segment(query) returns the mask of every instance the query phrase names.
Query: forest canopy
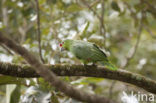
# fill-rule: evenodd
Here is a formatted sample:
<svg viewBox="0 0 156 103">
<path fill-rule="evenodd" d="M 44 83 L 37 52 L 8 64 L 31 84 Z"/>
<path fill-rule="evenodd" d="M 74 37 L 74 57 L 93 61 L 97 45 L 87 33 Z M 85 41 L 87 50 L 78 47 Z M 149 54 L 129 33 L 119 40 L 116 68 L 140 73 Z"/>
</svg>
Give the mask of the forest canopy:
<svg viewBox="0 0 156 103">
<path fill-rule="evenodd" d="M 139 101 L 137 97 L 130 97 L 131 93 L 147 94 L 148 96 L 156 94 L 156 28 L 156 0 L 0 0 L 0 103 L 78 103 L 98 101 L 113 103 L 143 103 L 146 99 Z M 113 71 L 98 63 L 94 67 L 90 62 L 86 68 L 81 61 L 68 51 L 61 52 L 59 44 L 62 43 L 65 39 L 79 40 L 91 42 L 95 44 L 106 54 L 108 58 L 115 66 L 119 68 L 117 71 Z M 156 97 L 154 102 L 148 98 L 148 103 L 155 103 Z M 77 89 L 68 89 L 73 87 Z M 55 78 L 55 74 L 57 75 L 57 79 Z M 59 82 L 55 84 L 55 80 Z M 66 89 L 61 89 L 66 86 Z M 131 102 L 128 102 L 129 98 Z M 60 83 L 61 86 L 57 85 Z M 50 79 L 50 74 L 52 78 Z"/>
</svg>

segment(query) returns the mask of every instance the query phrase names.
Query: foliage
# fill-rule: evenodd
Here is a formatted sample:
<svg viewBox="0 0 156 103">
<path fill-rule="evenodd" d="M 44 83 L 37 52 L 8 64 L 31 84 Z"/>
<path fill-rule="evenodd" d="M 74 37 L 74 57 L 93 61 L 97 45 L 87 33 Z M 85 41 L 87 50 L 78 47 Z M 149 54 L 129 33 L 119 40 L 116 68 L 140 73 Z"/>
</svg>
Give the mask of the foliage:
<svg viewBox="0 0 156 103">
<path fill-rule="evenodd" d="M 155 71 L 156 63 L 156 39 L 156 28 L 156 7 L 155 9 L 156 1 L 154 0 L 104 0 L 104 13 L 103 22 L 105 27 L 105 31 L 101 34 L 100 30 L 102 21 L 97 17 L 102 15 L 102 0 L 86 0 L 86 4 L 81 0 L 39 0 L 40 15 L 41 39 L 42 53 L 43 57 L 47 64 L 55 64 L 62 63 L 71 64 L 80 64 L 80 61 L 78 60 L 69 53 L 65 52 L 60 52 L 59 43 L 68 38 L 71 39 L 80 39 L 85 40 L 96 43 L 98 45 L 105 51 L 111 61 L 118 67 L 122 67 L 124 64 L 127 58 L 132 52 L 134 48 L 141 28 L 141 37 L 134 57 L 130 59 L 129 64 L 124 69 L 128 70 L 132 72 L 139 73 L 156 81 L 156 69 Z M 35 55 L 39 58 L 38 46 L 38 42 L 36 30 L 37 26 L 36 20 L 37 16 L 36 5 L 35 0 L 0 0 L 0 30 L 8 35 L 13 39 L 25 47 Z M 50 92 L 50 99 L 55 103 L 60 103 L 79 102 L 64 95 L 48 85 L 45 81 L 40 78 L 39 80 L 29 79 L 24 79 L 16 78 L 5 76 L 0 76 L 0 98 L 2 103 L 6 101 L 5 95 L 8 91 L 3 89 L 6 88 L 8 84 L 18 84 L 10 96 L 10 99 L 17 90 L 21 96 L 30 97 L 30 101 L 25 103 L 34 103 L 32 98 L 36 99 L 42 97 L 46 97 Z M 109 92 L 112 81 L 103 79 L 78 77 L 64 77 L 60 78 L 67 82 L 70 83 L 76 87 L 81 89 L 90 93 L 95 93 L 107 96 L 109 97 Z M 10 52 L 2 46 L 0 48 L 0 61 L 6 61 L 14 63 L 23 64 L 27 63 L 22 58 L 11 51 Z M 119 98 L 121 93 L 126 88 L 125 84 L 121 83 L 117 83 L 112 91 L 113 91 L 113 99 L 117 99 L 121 102 Z M 29 86 L 34 86 L 37 95 L 30 94 L 26 92 L 32 87 Z M 130 88 L 129 91 L 132 90 L 139 91 L 138 89 Z M 13 54 L 9 53 L 12 52 Z"/>
</svg>

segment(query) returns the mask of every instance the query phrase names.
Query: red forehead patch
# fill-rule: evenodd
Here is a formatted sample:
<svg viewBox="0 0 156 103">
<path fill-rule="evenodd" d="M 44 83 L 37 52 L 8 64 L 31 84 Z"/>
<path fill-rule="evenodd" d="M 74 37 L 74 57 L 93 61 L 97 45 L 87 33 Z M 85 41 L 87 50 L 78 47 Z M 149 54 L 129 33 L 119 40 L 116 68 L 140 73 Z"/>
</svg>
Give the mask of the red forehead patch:
<svg viewBox="0 0 156 103">
<path fill-rule="evenodd" d="M 62 44 L 58 44 L 60 45 L 61 48 L 62 46 Z"/>
</svg>

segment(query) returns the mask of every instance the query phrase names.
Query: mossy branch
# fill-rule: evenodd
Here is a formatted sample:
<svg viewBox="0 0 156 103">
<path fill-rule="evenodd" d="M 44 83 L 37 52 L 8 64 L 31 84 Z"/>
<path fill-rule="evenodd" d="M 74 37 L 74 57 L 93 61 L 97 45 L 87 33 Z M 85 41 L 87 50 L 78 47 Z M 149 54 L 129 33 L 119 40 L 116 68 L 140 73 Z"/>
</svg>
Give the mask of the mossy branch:
<svg viewBox="0 0 156 103">
<path fill-rule="evenodd" d="M 112 71 L 103 67 L 99 67 L 89 66 L 85 67 L 82 65 L 44 65 L 52 71 L 59 76 L 78 76 L 93 77 L 102 78 L 106 78 L 114 80 L 116 80 L 124 82 L 135 85 L 136 86 L 145 89 L 145 90 L 156 94 L 156 81 L 154 81 L 146 77 L 142 76 L 138 74 L 133 73 L 123 70 Z M 27 65 L 19 65 L 7 63 L 0 62 L 0 74 L 12 76 L 24 78 L 28 78 L 39 77 L 39 76 L 34 70 L 31 66 Z"/>
</svg>

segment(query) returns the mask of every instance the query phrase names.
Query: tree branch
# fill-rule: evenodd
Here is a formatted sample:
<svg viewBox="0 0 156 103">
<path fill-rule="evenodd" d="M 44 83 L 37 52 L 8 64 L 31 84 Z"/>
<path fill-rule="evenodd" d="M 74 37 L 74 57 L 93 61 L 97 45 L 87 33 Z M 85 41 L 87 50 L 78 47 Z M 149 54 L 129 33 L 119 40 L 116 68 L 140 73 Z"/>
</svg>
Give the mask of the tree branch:
<svg viewBox="0 0 156 103">
<path fill-rule="evenodd" d="M 38 0 L 35 0 L 36 4 L 37 18 L 37 29 L 38 41 L 39 55 L 42 62 L 43 63 L 45 63 L 44 58 L 43 60 L 42 54 L 41 41 L 41 37 L 40 24 L 40 12 Z"/>
<path fill-rule="evenodd" d="M 81 0 L 81 1 L 85 6 L 89 8 L 89 10 L 90 10 L 95 14 L 93 15 L 97 16 L 97 17 L 100 21 L 101 18 L 98 14 L 92 7 L 92 6 L 89 5 L 85 0 Z"/>
<path fill-rule="evenodd" d="M 90 103 L 114 103 L 114 102 L 107 98 L 101 96 L 93 95 L 86 93 L 76 89 L 75 88 L 60 80 L 59 79 L 54 73 L 50 71 L 47 67 L 40 63 L 38 59 L 30 53 L 23 47 L 22 47 L 14 41 L 9 38 L 5 36 L 0 32 L 0 43 L 2 43 L 6 45 L 6 46 L 22 56 L 33 68 L 37 73 L 41 76 L 53 86 L 57 89 L 66 94 L 66 95 L 78 100 Z"/>
<path fill-rule="evenodd" d="M 156 95 L 156 81 L 154 81 L 138 74 L 133 73 L 123 70 L 112 71 L 103 67 L 97 67 L 89 66 L 85 67 L 82 65 L 48 65 L 44 65 L 59 76 L 81 76 L 90 77 L 105 78 L 122 81 L 123 82 L 129 83 L 144 89 L 152 93 L 155 93 Z M 7 63 L 4 63 L 0 62 L 0 74 L 12 76 L 24 78 L 28 78 L 39 77 L 39 76 L 33 69 L 33 68 L 27 65 L 19 65 Z"/>
<path fill-rule="evenodd" d="M 13 51 L 11 51 L 4 45 L 0 43 L 0 46 L 11 55 L 15 55 L 11 52 Z"/>
<path fill-rule="evenodd" d="M 152 38 L 156 39 L 156 35 L 152 32 L 148 26 L 144 25 L 143 24 L 144 29 L 152 36 Z"/>
<path fill-rule="evenodd" d="M 102 6 L 101 11 L 101 16 L 99 20 L 100 24 L 100 32 L 102 36 L 103 34 L 104 38 L 104 48 L 106 44 L 106 30 L 104 18 L 105 6 L 104 0 L 102 0 L 101 3 Z"/>
</svg>

